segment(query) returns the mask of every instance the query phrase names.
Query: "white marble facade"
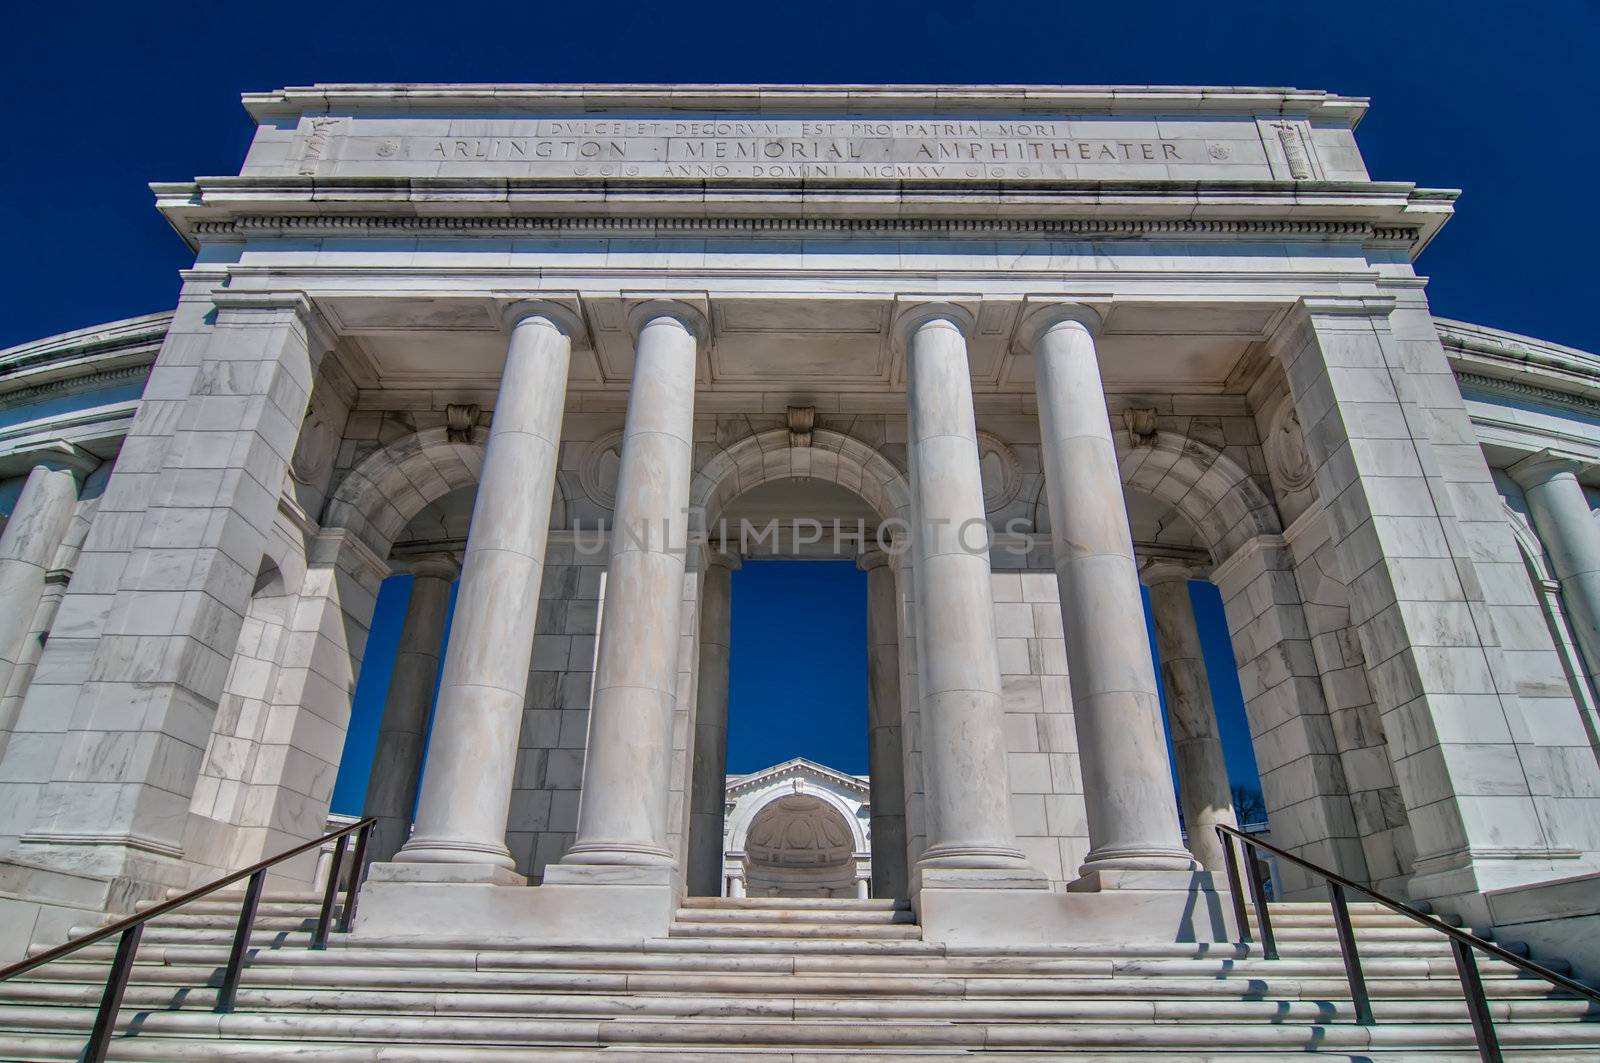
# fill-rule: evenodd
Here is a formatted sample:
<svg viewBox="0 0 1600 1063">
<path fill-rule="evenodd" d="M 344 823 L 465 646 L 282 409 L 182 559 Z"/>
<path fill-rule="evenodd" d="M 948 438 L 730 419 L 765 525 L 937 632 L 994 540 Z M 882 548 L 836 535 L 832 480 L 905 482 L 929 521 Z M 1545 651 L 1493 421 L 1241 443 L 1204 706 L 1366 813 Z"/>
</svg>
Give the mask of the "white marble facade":
<svg viewBox="0 0 1600 1063">
<path fill-rule="evenodd" d="M 930 939 L 965 925 L 1069 940 L 1085 920 L 1142 922 L 1213 891 L 1216 851 L 1192 826 L 1228 820 L 1216 731 L 1183 587 L 1198 578 L 1221 589 L 1274 841 L 1347 875 L 1489 924 L 1500 910 L 1542 926 L 1541 889 L 1600 869 L 1600 526 L 1600 363 L 1593 354 L 1432 316 L 1412 261 L 1452 213 L 1452 195 L 1370 177 L 1352 134 L 1366 100 L 1289 90 L 539 86 L 328 86 L 246 95 L 259 128 L 239 175 L 154 186 L 159 208 L 196 253 L 175 309 L 0 351 L 0 948 L 0 954 L 312 837 L 325 820 L 378 585 L 404 571 L 416 580 L 367 809 L 385 822 L 357 932 L 379 934 L 439 911 L 522 920 L 529 934 L 586 924 L 648 934 L 680 895 L 732 889 L 723 836 L 741 829 L 723 805 L 730 575 L 743 556 L 849 555 L 868 571 L 871 782 L 841 836 L 815 834 L 839 880 L 806 887 L 912 897 Z M 442 676 L 426 772 L 419 777 L 426 689 Z M 1150 587 L 1163 659 L 1145 649 L 1139 583 Z M 437 644 L 447 587 L 461 583 L 450 645 Z M 736 542 L 741 520 L 776 521 L 775 539 Z M 1552 900 L 1546 922 L 1594 917 Z M 1290 896 L 1317 888 L 1280 868 Z"/>
</svg>

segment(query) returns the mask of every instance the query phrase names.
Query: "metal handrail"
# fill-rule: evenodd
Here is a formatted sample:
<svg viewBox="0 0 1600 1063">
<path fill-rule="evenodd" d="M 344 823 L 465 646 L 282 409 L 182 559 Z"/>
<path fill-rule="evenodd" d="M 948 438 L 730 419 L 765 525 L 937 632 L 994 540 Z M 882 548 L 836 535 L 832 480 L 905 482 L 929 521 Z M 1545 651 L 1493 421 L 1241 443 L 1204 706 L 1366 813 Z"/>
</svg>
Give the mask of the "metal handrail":
<svg viewBox="0 0 1600 1063">
<path fill-rule="evenodd" d="M 268 870 L 281 862 L 337 840 L 310 948 L 325 949 L 334 920 L 332 913 L 338 893 L 340 871 L 351 833 L 357 835 L 352 869 L 337 927 L 340 932 L 348 932 L 355 908 L 355 898 L 370 832 L 376 820 L 369 816 L 169 900 L 15 964 L 0 969 L 0 983 L 64 957 L 83 948 L 119 935 L 116 953 L 81 1063 L 104 1063 L 109 1042 L 130 976 L 144 926 L 148 921 L 248 877 L 236 931 L 214 1009 L 220 1012 L 232 1011 L 240 984 L 252 929 Z"/>
<path fill-rule="evenodd" d="M 1249 848 L 1261 849 L 1323 878 L 1327 883 L 1336 929 L 1358 1025 L 1376 1025 L 1361 967 L 1346 895 L 1351 890 L 1449 938 L 1456 967 L 1461 981 L 1480 1056 L 1487 1063 L 1501 1063 L 1503 1057 L 1473 950 L 1480 950 L 1599 1006 L 1599 991 L 1424 912 L 1234 828 L 1217 823 L 1215 828 L 1223 845 L 1226 872 L 1241 943 L 1252 942 L 1240 879 L 1235 842 Z M 1268 961 L 1279 959 L 1262 881 L 1254 860 L 1249 860 L 1249 889 L 1256 914 L 1263 955 Z"/>
</svg>

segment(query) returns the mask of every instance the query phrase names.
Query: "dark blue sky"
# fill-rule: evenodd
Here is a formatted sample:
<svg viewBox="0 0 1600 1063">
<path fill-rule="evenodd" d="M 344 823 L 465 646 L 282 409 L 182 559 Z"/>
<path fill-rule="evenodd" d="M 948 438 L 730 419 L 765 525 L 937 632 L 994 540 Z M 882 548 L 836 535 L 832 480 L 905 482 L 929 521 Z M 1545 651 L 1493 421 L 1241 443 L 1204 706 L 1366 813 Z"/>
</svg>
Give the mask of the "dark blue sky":
<svg viewBox="0 0 1600 1063">
<path fill-rule="evenodd" d="M 1600 1 L 1582 0 L 1509 4 L 1442 0 L 1334 7 L 1281 2 L 1132 3 L 1020 0 L 812 0 L 806 3 L 535 3 L 454 5 L 400 0 L 362 4 L 276 0 L 266 7 L 66 2 L 7 5 L 0 41 L 0 73 L 10 103 L 0 148 L 2 345 L 171 306 L 188 252 L 152 208 L 146 182 L 236 172 L 252 128 L 236 100 L 239 92 L 321 81 L 684 81 L 1240 84 L 1322 88 L 1372 97 L 1375 105 L 1357 133 L 1374 176 L 1465 190 L 1459 213 L 1421 261 L 1436 311 L 1594 349 L 1594 271 L 1585 257 L 1597 234 L 1586 191 L 1600 167 L 1600 140 L 1594 134 Z"/>
</svg>

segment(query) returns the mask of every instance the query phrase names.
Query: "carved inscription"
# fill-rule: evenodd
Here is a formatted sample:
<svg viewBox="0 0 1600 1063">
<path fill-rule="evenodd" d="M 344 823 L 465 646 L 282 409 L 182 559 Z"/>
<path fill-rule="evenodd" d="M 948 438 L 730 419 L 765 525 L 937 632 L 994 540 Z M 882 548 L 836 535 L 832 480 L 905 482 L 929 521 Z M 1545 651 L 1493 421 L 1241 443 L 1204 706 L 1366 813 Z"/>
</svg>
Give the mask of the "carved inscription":
<svg viewBox="0 0 1600 1063">
<path fill-rule="evenodd" d="M 870 120 L 751 120 L 605 119 L 454 123 L 449 136 L 362 137 L 357 130 L 345 162 L 433 163 L 440 173 L 462 172 L 471 164 L 492 172 L 521 172 L 529 175 L 830 178 L 1053 178 L 1123 172 L 1130 176 L 1161 176 L 1166 166 L 1204 161 L 1205 143 L 1157 137 L 1096 136 L 1093 123 L 1044 121 Z"/>
</svg>

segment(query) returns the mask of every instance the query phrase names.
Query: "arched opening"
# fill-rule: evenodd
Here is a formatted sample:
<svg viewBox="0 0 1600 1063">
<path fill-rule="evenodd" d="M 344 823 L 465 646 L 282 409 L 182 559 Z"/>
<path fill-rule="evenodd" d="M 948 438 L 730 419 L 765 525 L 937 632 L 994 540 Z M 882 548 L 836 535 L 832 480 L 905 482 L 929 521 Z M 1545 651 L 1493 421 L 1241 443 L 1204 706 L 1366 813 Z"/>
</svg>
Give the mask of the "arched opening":
<svg viewBox="0 0 1600 1063">
<path fill-rule="evenodd" d="M 714 895 L 745 888 L 754 895 L 849 896 L 871 892 L 904 895 L 907 863 L 895 602 L 889 589 L 876 634 L 869 626 L 870 584 L 892 587 L 894 573 L 864 571 L 863 552 L 873 550 L 882 522 L 903 510 L 904 485 L 898 469 L 868 447 L 836 433 L 817 431 L 811 447 L 791 447 L 785 433 L 753 436 L 710 458 L 697 478 L 696 493 L 714 556 L 703 582 L 701 649 L 688 876 L 690 893 Z M 862 787 L 871 778 L 871 802 L 864 802 L 854 836 L 842 813 L 797 797 L 763 825 L 755 850 L 738 856 L 733 823 L 725 817 L 732 777 L 747 778 L 795 758 L 805 758 Z M 733 888 L 723 866 L 729 862 L 756 875 L 759 888 L 743 873 Z"/>
<path fill-rule="evenodd" d="M 852 897 L 856 895 L 856 853 L 852 829 L 838 810 L 819 796 L 800 792 L 774 797 L 753 818 L 745 841 L 743 863 L 746 895 L 758 897 Z"/>
</svg>

